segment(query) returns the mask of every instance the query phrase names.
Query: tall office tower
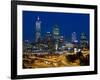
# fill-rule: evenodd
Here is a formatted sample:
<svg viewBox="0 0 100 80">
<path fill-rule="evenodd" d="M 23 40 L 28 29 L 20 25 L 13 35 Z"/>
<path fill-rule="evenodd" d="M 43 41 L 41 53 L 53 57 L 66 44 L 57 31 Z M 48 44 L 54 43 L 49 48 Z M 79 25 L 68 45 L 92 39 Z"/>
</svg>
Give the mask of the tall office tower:
<svg viewBox="0 0 100 80">
<path fill-rule="evenodd" d="M 47 42 L 51 40 L 52 39 L 52 35 L 51 32 L 46 32 L 45 35 L 45 42 Z"/>
<path fill-rule="evenodd" d="M 73 43 L 78 42 L 77 37 L 77 36 L 76 32 L 73 32 L 72 35 L 72 41 Z"/>
<path fill-rule="evenodd" d="M 46 32 L 45 37 L 47 38 L 52 36 L 51 33 L 52 32 Z"/>
<path fill-rule="evenodd" d="M 36 25 L 35 30 L 35 41 L 38 42 L 38 40 L 41 36 L 41 22 L 39 17 L 38 15 L 35 25 Z"/>
<path fill-rule="evenodd" d="M 60 30 L 58 25 L 54 25 L 53 30 L 53 34 L 52 32 L 53 38 L 55 41 L 54 40 L 55 44 L 55 48 L 57 51 L 59 44 L 60 34 Z"/>
<path fill-rule="evenodd" d="M 56 41 L 57 40 L 60 38 L 60 30 L 58 25 L 54 25 L 53 30 L 53 37 Z"/>
<path fill-rule="evenodd" d="M 86 34 L 85 33 L 81 33 L 81 34 L 80 38 L 81 36 L 80 43 L 81 48 L 87 48 L 88 46 L 88 42 L 86 36 Z"/>
<path fill-rule="evenodd" d="M 73 32 L 72 35 L 72 41 L 74 48 L 78 48 L 78 43 L 77 36 L 76 32 Z"/>
<path fill-rule="evenodd" d="M 62 47 L 64 44 L 64 36 L 60 36 L 59 43 L 59 47 Z"/>
<path fill-rule="evenodd" d="M 63 43 L 64 41 L 64 36 L 60 36 L 60 43 Z"/>
</svg>

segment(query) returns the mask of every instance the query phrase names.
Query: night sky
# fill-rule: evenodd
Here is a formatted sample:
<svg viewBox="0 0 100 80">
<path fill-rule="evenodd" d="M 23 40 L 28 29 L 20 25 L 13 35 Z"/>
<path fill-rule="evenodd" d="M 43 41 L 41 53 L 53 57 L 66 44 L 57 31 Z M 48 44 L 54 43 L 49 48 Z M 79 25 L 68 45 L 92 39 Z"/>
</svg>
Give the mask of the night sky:
<svg viewBox="0 0 100 80">
<path fill-rule="evenodd" d="M 89 14 L 72 13 L 64 13 L 48 12 L 44 12 L 28 11 L 23 11 L 23 40 L 28 40 L 32 41 L 35 40 L 35 23 L 38 16 L 40 17 L 41 23 L 42 21 L 41 27 L 42 33 L 41 31 L 42 37 L 43 37 L 46 32 L 51 32 L 53 27 L 53 26 L 57 24 L 59 26 L 61 34 L 66 40 L 71 40 L 71 36 L 72 32 L 76 32 L 77 34 L 77 39 L 80 40 L 80 34 L 83 32 L 85 32 L 87 36 L 88 41 L 89 39 L 89 25 L 90 27 L 89 22 Z"/>
</svg>

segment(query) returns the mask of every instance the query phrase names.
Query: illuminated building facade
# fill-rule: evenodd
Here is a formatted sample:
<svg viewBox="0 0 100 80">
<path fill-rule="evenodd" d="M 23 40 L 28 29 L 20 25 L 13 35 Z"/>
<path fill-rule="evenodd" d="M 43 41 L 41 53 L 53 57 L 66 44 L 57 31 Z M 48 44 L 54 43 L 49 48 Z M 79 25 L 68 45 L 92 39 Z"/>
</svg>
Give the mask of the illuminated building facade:
<svg viewBox="0 0 100 80">
<path fill-rule="evenodd" d="M 76 32 L 73 32 L 72 35 L 72 40 L 73 44 L 74 42 L 78 42 L 77 37 L 77 36 Z"/>
<path fill-rule="evenodd" d="M 53 30 L 53 37 L 56 41 L 57 40 L 60 38 L 60 30 L 58 25 L 54 25 Z"/>
<path fill-rule="evenodd" d="M 54 25 L 52 33 L 53 38 L 55 41 L 55 48 L 57 51 L 59 44 L 60 34 L 60 30 L 58 25 Z"/>
<path fill-rule="evenodd" d="M 88 46 L 88 42 L 86 36 L 86 34 L 85 33 L 81 33 L 81 38 L 80 42 L 81 48 L 87 48 Z"/>
<path fill-rule="evenodd" d="M 39 17 L 38 15 L 35 25 L 36 25 L 35 30 L 35 41 L 38 42 L 38 39 L 41 38 L 41 22 Z"/>
</svg>

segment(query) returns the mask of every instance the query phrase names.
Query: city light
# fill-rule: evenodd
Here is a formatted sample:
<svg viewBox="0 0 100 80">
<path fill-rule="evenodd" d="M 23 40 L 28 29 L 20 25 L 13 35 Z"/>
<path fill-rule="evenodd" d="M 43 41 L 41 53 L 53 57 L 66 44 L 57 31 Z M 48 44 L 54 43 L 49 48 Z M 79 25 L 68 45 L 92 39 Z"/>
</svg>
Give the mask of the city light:
<svg viewBox="0 0 100 80">
<path fill-rule="evenodd" d="M 69 41 L 63 36 L 65 35 L 61 35 L 61 30 L 59 26 L 59 25 L 56 24 L 51 31 L 47 31 L 43 36 L 40 35 L 42 35 L 41 31 L 42 31 L 41 23 L 43 23 L 40 18 L 39 16 L 38 16 L 35 23 L 35 29 L 34 33 L 35 35 L 35 39 L 32 40 L 34 41 L 25 40 L 23 43 L 23 68 L 35 68 L 48 67 L 52 67 L 69 66 L 80 66 L 89 65 L 89 46 L 88 41 L 86 37 L 86 34 L 84 33 L 80 33 L 80 41 L 77 40 L 77 32 L 71 32 L 73 33 L 69 36 L 71 36 L 71 40 Z"/>
</svg>

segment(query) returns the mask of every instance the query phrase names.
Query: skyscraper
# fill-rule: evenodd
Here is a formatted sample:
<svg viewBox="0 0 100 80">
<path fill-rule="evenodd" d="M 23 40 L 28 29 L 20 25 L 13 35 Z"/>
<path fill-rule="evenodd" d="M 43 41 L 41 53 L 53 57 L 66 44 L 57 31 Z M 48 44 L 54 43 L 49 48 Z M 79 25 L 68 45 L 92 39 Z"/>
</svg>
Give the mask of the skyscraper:
<svg viewBox="0 0 100 80">
<path fill-rule="evenodd" d="M 38 40 L 41 36 L 41 22 L 39 17 L 38 15 L 35 25 L 36 25 L 35 30 L 35 41 L 38 42 Z"/>
<path fill-rule="evenodd" d="M 52 40 L 52 36 L 51 32 L 46 32 L 45 35 L 45 42 L 51 41 Z"/>
<path fill-rule="evenodd" d="M 73 32 L 72 35 L 72 41 L 74 48 L 78 48 L 78 43 L 77 36 L 76 32 Z"/>
<path fill-rule="evenodd" d="M 53 37 L 56 41 L 57 40 L 60 38 L 60 30 L 58 26 L 59 25 L 54 25 L 53 30 Z"/>
<path fill-rule="evenodd" d="M 73 32 L 72 35 L 72 41 L 73 43 L 78 42 L 77 37 L 77 36 L 76 32 Z"/>
<path fill-rule="evenodd" d="M 57 51 L 59 44 L 60 34 L 60 30 L 58 25 L 54 25 L 53 30 L 53 34 L 52 32 L 53 38 L 55 41 L 55 48 Z"/>
<path fill-rule="evenodd" d="M 81 33 L 81 37 L 80 35 L 81 39 L 80 42 L 81 48 L 87 48 L 88 47 L 88 43 L 87 38 L 85 33 Z"/>
</svg>

